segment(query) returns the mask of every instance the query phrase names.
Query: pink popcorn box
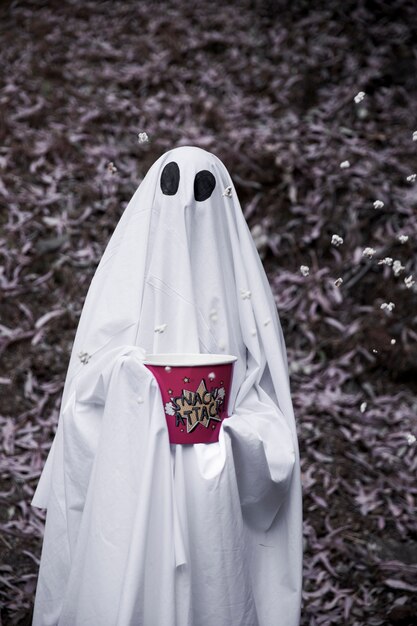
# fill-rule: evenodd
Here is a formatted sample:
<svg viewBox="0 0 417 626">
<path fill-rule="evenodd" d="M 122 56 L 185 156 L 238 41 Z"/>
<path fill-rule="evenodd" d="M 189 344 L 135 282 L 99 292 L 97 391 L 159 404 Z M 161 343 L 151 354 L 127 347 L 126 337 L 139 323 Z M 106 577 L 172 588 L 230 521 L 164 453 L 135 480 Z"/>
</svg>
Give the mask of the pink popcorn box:
<svg viewBox="0 0 417 626">
<path fill-rule="evenodd" d="M 212 443 L 218 441 L 221 424 L 224 418 L 229 417 L 228 407 L 234 364 L 238 357 L 230 355 L 206 354 L 149 354 L 145 359 L 144 364 L 152 373 L 158 382 L 162 398 L 168 430 L 170 443 L 179 444 Z"/>
</svg>

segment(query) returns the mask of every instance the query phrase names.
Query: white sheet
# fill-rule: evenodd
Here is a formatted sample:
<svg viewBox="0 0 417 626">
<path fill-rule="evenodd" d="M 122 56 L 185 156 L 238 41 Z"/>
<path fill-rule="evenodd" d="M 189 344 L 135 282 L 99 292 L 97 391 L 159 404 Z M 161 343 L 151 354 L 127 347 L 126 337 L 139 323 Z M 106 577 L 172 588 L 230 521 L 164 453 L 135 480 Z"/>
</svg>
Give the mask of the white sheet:
<svg viewBox="0 0 417 626">
<path fill-rule="evenodd" d="M 199 148 L 186 146 L 166 152 L 154 163 L 124 211 L 93 278 L 82 313 L 67 374 L 57 432 L 32 504 L 48 508 L 33 626 L 298 626 L 301 597 L 302 546 L 301 488 L 297 437 L 289 384 L 286 349 L 273 297 L 229 174 L 219 158 Z M 142 363 L 145 353 L 181 352 L 224 353 L 237 355 L 230 401 L 232 416 L 223 423 L 218 444 L 181 446 L 169 445 L 162 402 L 155 379 Z M 177 192 L 167 196 L 161 189 L 161 173 L 169 162 L 178 163 L 179 181 Z M 216 183 L 209 198 L 196 201 L 194 193 L 195 175 L 202 171 L 210 172 Z M 88 354 L 82 363 L 79 352 Z"/>
</svg>

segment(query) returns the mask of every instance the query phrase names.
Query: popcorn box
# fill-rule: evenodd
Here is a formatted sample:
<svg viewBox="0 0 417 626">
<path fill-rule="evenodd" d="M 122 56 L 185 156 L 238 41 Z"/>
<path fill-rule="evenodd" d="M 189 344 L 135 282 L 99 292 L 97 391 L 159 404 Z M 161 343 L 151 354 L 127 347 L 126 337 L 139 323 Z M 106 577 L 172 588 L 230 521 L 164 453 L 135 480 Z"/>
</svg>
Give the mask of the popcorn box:
<svg viewBox="0 0 417 626">
<path fill-rule="evenodd" d="M 218 441 L 221 424 L 224 419 L 228 417 L 228 406 L 234 366 L 237 357 L 231 355 L 207 354 L 148 354 L 145 359 L 144 364 L 152 373 L 158 382 L 162 397 L 169 435 L 170 443 L 181 444 L 210 443 Z"/>
</svg>

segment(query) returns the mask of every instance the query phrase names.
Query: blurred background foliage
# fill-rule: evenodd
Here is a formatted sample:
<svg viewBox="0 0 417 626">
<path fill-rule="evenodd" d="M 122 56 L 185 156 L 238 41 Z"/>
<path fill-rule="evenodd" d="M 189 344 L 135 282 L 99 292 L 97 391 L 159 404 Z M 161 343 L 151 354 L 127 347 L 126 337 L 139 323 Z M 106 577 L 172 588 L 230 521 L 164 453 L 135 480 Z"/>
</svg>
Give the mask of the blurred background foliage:
<svg viewBox="0 0 417 626">
<path fill-rule="evenodd" d="M 236 0 L 229 2 L 146 1 L 4 0 L 0 6 L 0 281 L 0 623 L 29 625 L 45 515 L 29 504 L 53 437 L 73 338 L 89 283 L 114 227 L 149 166 L 165 151 L 179 145 L 196 145 L 215 153 L 229 169 L 273 289 L 286 341 L 301 454 L 304 501 L 304 584 L 302 625 L 415 625 L 417 581 L 416 469 L 417 402 L 416 253 L 417 223 L 417 13 L 415 3 L 407 0 L 378 1 Z M 138 141 L 138 133 L 147 133 L 148 141 Z M 333 234 L 343 239 L 343 243 L 332 243 Z"/>
</svg>

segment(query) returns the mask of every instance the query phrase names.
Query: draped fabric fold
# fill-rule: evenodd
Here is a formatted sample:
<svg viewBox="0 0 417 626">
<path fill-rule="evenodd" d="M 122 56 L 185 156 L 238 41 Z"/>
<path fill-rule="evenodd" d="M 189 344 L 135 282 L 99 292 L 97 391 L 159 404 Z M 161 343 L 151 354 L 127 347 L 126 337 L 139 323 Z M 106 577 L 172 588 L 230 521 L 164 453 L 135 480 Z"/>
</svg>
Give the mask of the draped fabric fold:
<svg viewBox="0 0 417 626">
<path fill-rule="evenodd" d="M 300 617 L 302 549 L 301 488 L 298 443 L 290 390 L 285 344 L 273 297 L 229 174 L 220 159 L 202 149 L 186 146 L 165 152 L 152 166 L 128 204 L 110 240 L 94 276 L 83 307 L 66 378 L 56 435 L 31 504 L 48 509 L 34 613 L 35 626 L 298 626 Z M 147 353 L 228 353 L 237 356 L 229 406 L 230 417 L 223 422 L 217 444 L 170 445 L 159 387 L 143 361 Z"/>
</svg>

